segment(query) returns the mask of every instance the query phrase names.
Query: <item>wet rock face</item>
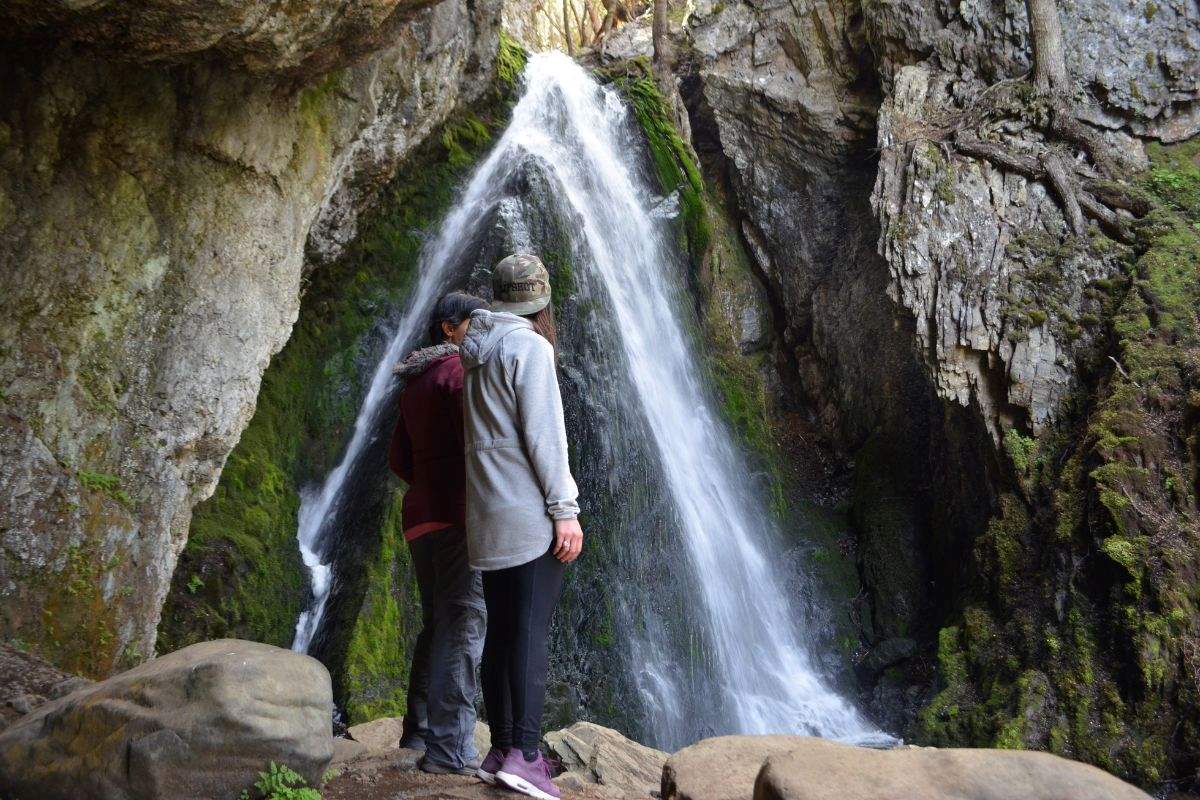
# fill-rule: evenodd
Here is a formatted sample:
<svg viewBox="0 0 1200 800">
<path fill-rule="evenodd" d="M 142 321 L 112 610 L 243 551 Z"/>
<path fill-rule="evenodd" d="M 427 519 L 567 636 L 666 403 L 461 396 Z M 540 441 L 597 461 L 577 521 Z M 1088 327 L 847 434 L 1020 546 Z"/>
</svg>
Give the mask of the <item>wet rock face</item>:
<svg viewBox="0 0 1200 800">
<path fill-rule="evenodd" d="M 876 252 L 878 231 L 868 200 L 875 173 L 873 149 L 880 94 L 859 4 L 835 1 L 814 3 L 801 15 L 787 3 L 699 3 L 687 34 L 695 44 L 694 85 L 688 103 L 698 148 L 718 150 L 741 220 L 742 233 L 777 310 L 781 357 L 793 365 L 801 392 L 812 405 L 827 433 L 856 447 L 868 438 L 883 414 L 912 418 L 911 404 L 922 402 L 918 364 L 909 346 L 894 335 L 895 313 L 886 291 L 886 265 Z M 904 407 L 889 411 L 883 392 L 907 398 Z"/>
<path fill-rule="evenodd" d="M 951 152 L 918 135 L 924 119 L 950 103 L 945 80 L 934 79 L 926 69 L 917 66 L 901 68 L 895 79 L 895 91 L 884 104 L 880 122 L 881 162 L 873 200 L 882 225 L 879 246 L 889 266 L 889 295 L 915 319 L 916 344 L 925 357 L 940 397 L 978 410 L 998 442 L 1004 429 L 1015 425 L 1037 432 L 1058 416 L 1062 402 L 1073 387 L 1077 353 L 1091 343 L 1101 312 L 1101 294 L 1091 287 L 1120 269 L 1115 247 L 1072 238 L 1058 202 L 1045 185 L 1001 170 L 986 162 L 946 155 Z M 1023 143 L 1014 139 L 1010 145 L 1019 152 Z"/>
<path fill-rule="evenodd" d="M 384 51 L 297 90 L 294 75 L 251 75 L 219 60 L 167 69 L 99 59 L 68 43 L 50 49 L 33 40 L 8 42 L 1 70 L 6 91 L 0 111 L 0 258 L 6 265 L 0 297 L 0 400 L 5 412 L 0 420 L 0 633 L 35 646 L 61 666 L 98 676 L 152 654 L 158 614 L 196 502 L 211 494 L 222 465 L 253 411 L 262 371 L 289 334 L 297 313 L 306 250 L 336 255 L 370 193 L 459 101 L 474 98 L 488 85 L 498 4 L 445 1 L 402 26 Z M 32 36 L 60 23 L 78 38 L 71 16 L 39 16 Z M 134 25 L 120 34 L 159 48 Z M 151 4 L 145 9 L 146 25 L 169 4 Z M 29 17 L 33 5 L 7 11 Z"/>
<path fill-rule="evenodd" d="M 865 437 L 857 420 L 878 407 L 869 397 L 885 374 L 901 372 L 914 353 L 922 360 L 940 397 L 965 405 L 977 402 L 993 431 L 1003 422 L 1029 422 L 1035 430 L 1052 418 L 1071 383 L 1077 349 L 1090 343 L 1085 321 L 1095 316 L 1095 298 L 1084 297 L 1087 285 L 1112 273 L 1115 258 L 1083 244 L 1072 253 L 1056 252 L 1046 264 L 1046 243 L 1065 239 L 1064 219 L 1045 186 L 966 159 L 952 163 L 929 142 L 937 125 L 988 84 L 1027 73 L 1030 65 L 1024 3 L 1017 0 L 950 6 L 940 2 L 859 4 L 836 0 L 807 4 L 803 13 L 783 3 L 699 3 L 688 27 L 700 90 L 690 103 L 694 114 L 710 118 L 742 213 L 745 236 L 787 317 L 787 338 L 804 385 L 827 424 L 854 445 Z M 1184 2 L 1117 10 L 1100 2 L 1075 4 L 1063 17 L 1071 75 L 1080 76 L 1080 114 L 1138 153 L 1130 134 L 1177 140 L 1196 133 L 1200 27 Z M 892 323 L 913 327 L 914 347 L 865 359 L 862 344 L 892 341 Z M 1005 142 L 1018 149 L 1035 134 L 1007 131 Z M 1049 323 L 1028 311 L 1047 300 L 1053 309 Z M 877 178 L 870 208 L 864 205 L 863 184 Z"/>
</svg>

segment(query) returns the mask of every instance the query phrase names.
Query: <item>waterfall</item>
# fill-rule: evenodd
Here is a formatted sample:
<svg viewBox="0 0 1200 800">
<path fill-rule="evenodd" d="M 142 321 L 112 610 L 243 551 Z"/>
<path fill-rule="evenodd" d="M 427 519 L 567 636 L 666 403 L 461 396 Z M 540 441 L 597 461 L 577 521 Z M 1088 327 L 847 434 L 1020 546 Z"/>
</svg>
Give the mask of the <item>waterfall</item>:
<svg viewBox="0 0 1200 800">
<path fill-rule="evenodd" d="M 637 164 L 637 146 L 627 108 L 614 90 L 599 86 L 587 72 L 561 53 L 533 55 L 525 71 L 525 91 L 513 110 L 511 123 L 471 178 L 437 235 L 422 252 L 419 282 L 373 379 L 342 462 L 319 489 L 304 494 L 298 535 L 305 562 L 312 571 L 314 602 L 298 621 L 294 649 L 304 651 L 318 626 L 332 576 L 323 558 L 348 469 L 379 425 L 380 404 L 388 394 L 392 365 L 411 347 L 437 294 L 447 287 L 483 225 L 494 219 L 511 177 L 531 164 L 546 178 L 539 183 L 563 218 L 571 221 L 570 248 L 579 258 L 580 282 L 603 310 L 594 328 L 617 352 L 595 352 L 587 358 L 607 361 L 619 374 L 617 392 L 639 414 L 648 456 L 660 474 L 665 522 L 688 573 L 680 579 L 691 594 L 686 604 L 702 640 L 693 646 L 712 673 L 708 684 L 716 696 L 699 701 L 680 663 L 684 656 L 664 644 L 669 620 L 644 618 L 639 630 L 618 630 L 653 739 L 665 746 L 679 746 L 696 726 L 683 717 L 707 713 L 703 729 L 715 733 L 803 733 L 863 742 L 887 739 L 825 683 L 812 659 L 800 622 L 785 593 L 778 532 L 706 388 L 681 311 L 689 306 L 679 284 L 678 258 L 670 225 L 662 219 L 664 205 Z M 633 538 L 642 534 L 633 524 L 618 535 Z"/>
</svg>

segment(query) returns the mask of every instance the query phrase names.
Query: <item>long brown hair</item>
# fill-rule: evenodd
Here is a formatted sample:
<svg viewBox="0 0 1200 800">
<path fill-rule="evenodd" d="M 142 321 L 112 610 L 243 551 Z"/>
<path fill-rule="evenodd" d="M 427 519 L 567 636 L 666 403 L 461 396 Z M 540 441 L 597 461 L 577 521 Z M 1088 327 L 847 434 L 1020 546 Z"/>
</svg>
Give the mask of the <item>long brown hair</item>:
<svg viewBox="0 0 1200 800">
<path fill-rule="evenodd" d="M 523 316 L 532 323 L 534 331 L 544 337 L 557 350 L 557 340 L 556 321 L 552 303 L 548 303 L 543 309 L 530 315 Z"/>
</svg>

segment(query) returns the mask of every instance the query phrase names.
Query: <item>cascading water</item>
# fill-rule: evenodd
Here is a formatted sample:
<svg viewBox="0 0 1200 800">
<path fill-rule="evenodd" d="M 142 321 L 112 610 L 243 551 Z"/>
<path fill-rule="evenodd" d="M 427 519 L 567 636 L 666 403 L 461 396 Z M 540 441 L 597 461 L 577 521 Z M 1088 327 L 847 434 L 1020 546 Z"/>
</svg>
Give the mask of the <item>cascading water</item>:
<svg viewBox="0 0 1200 800">
<path fill-rule="evenodd" d="M 626 640 L 626 658 L 643 702 L 648 737 L 663 746 L 680 746 L 697 731 L 757 733 L 799 732 L 858 741 L 886 739 L 823 682 L 811 661 L 777 568 L 777 534 L 699 375 L 687 329 L 676 310 L 688 307 L 677 281 L 678 264 L 668 224 L 655 211 L 655 193 L 629 157 L 633 144 L 627 110 L 615 91 L 600 87 L 582 68 L 560 53 L 532 56 L 524 77 L 526 90 L 513 110 L 511 123 L 472 178 L 435 239 L 424 250 L 412 299 L 373 377 L 344 458 L 319 490 L 304 495 L 299 536 L 302 554 L 313 575 L 314 601 L 298 622 L 294 649 L 305 651 L 320 623 L 332 575 L 324 560 L 349 468 L 380 425 L 379 415 L 391 385 L 391 367 L 411 346 L 436 295 L 447 286 L 484 224 L 493 219 L 515 173 L 532 165 L 559 216 L 571 221 L 570 250 L 578 257 L 581 292 L 592 295 L 604 318 L 593 322 L 595 353 L 582 355 L 583 365 L 604 359 L 622 387 L 617 392 L 635 410 L 669 510 L 659 515 L 674 534 L 674 547 L 684 550 L 692 601 L 680 603 L 697 617 L 689 622 L 703 640 L 691 645 L 711 673 L 706 687 L 716 695 L 702 703 L 689 696 L 699 685 L 680 664 L 687 656 L 664 645 L 666 620 L 641 614 L 639 629 L 615 632 Z M 646 517 L 618 535 L 636 538 Z M 707 714 L 702 726 L 684 717 Z M 602 352 L 611 343 L 618 353 Z"/>
</svg>

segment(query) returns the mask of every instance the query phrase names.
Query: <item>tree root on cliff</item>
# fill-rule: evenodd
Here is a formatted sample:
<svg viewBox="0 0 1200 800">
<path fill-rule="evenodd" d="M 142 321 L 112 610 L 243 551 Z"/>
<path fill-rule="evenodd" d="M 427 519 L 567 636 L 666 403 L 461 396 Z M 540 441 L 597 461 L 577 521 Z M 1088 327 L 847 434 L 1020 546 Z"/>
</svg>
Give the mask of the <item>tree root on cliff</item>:
<svg viewBox="0 0 1200 800">
<path fill-rule="evenodd" d="M 973 134 L 960 131 L 954 137 L 954 150 L 960 154 L 987 161 L 1000 168 L 1017 173 L 1034 180 L 1046 180 L 1057 195 L 1069 224 L 1076 235 L 1082 235 L 1087 231 L 1084 216 L 1094 219 L 1107 234 L 1124 243 L 1131 244 L 1136 238 L 1131 227 L 1132 220 L 1148 212 L 1148 203 L 1117 182 L 1101 180 L 1096 174 L 1076 164 L 1049 146 L 1037 157 L 1009 150 L 999 143 L 982 140 Z"/>
<path fill-rule="evenodd" d="M 1149 202 L 1133 193 L 1122 179 L 1135 169 L 1124 156 L 1075 113 L 1069 74 L 1065 60 L 1062 29 L 1056 0 L 1026 0 L 1033 59 L 1032 71 L 1024 76 L 1002 80 L 982 90 L 959 117 L 957 125 L 951 125 L 955 146 L 959 153 L 981 159 L 1034 180 L 1046 180 L 1057 196 L 1073 233 L 1079 237 L 1086 232 L 1085 215 L 1096 221 L 1107 234 L 1124 243 L 1132 245 L 1136 238 L 1131 226 L 1132 220 L 1149 212 Z M 1017 118 L 1038 128 L 1048 142 L 1058 141 L 1083 151 L 1095 169 L 1080 164 L 1049 143 L 1037 157 L 1007 150 L 998 143 L 986 141 L 974 134 L 990 120 Z"/>
</svg>

